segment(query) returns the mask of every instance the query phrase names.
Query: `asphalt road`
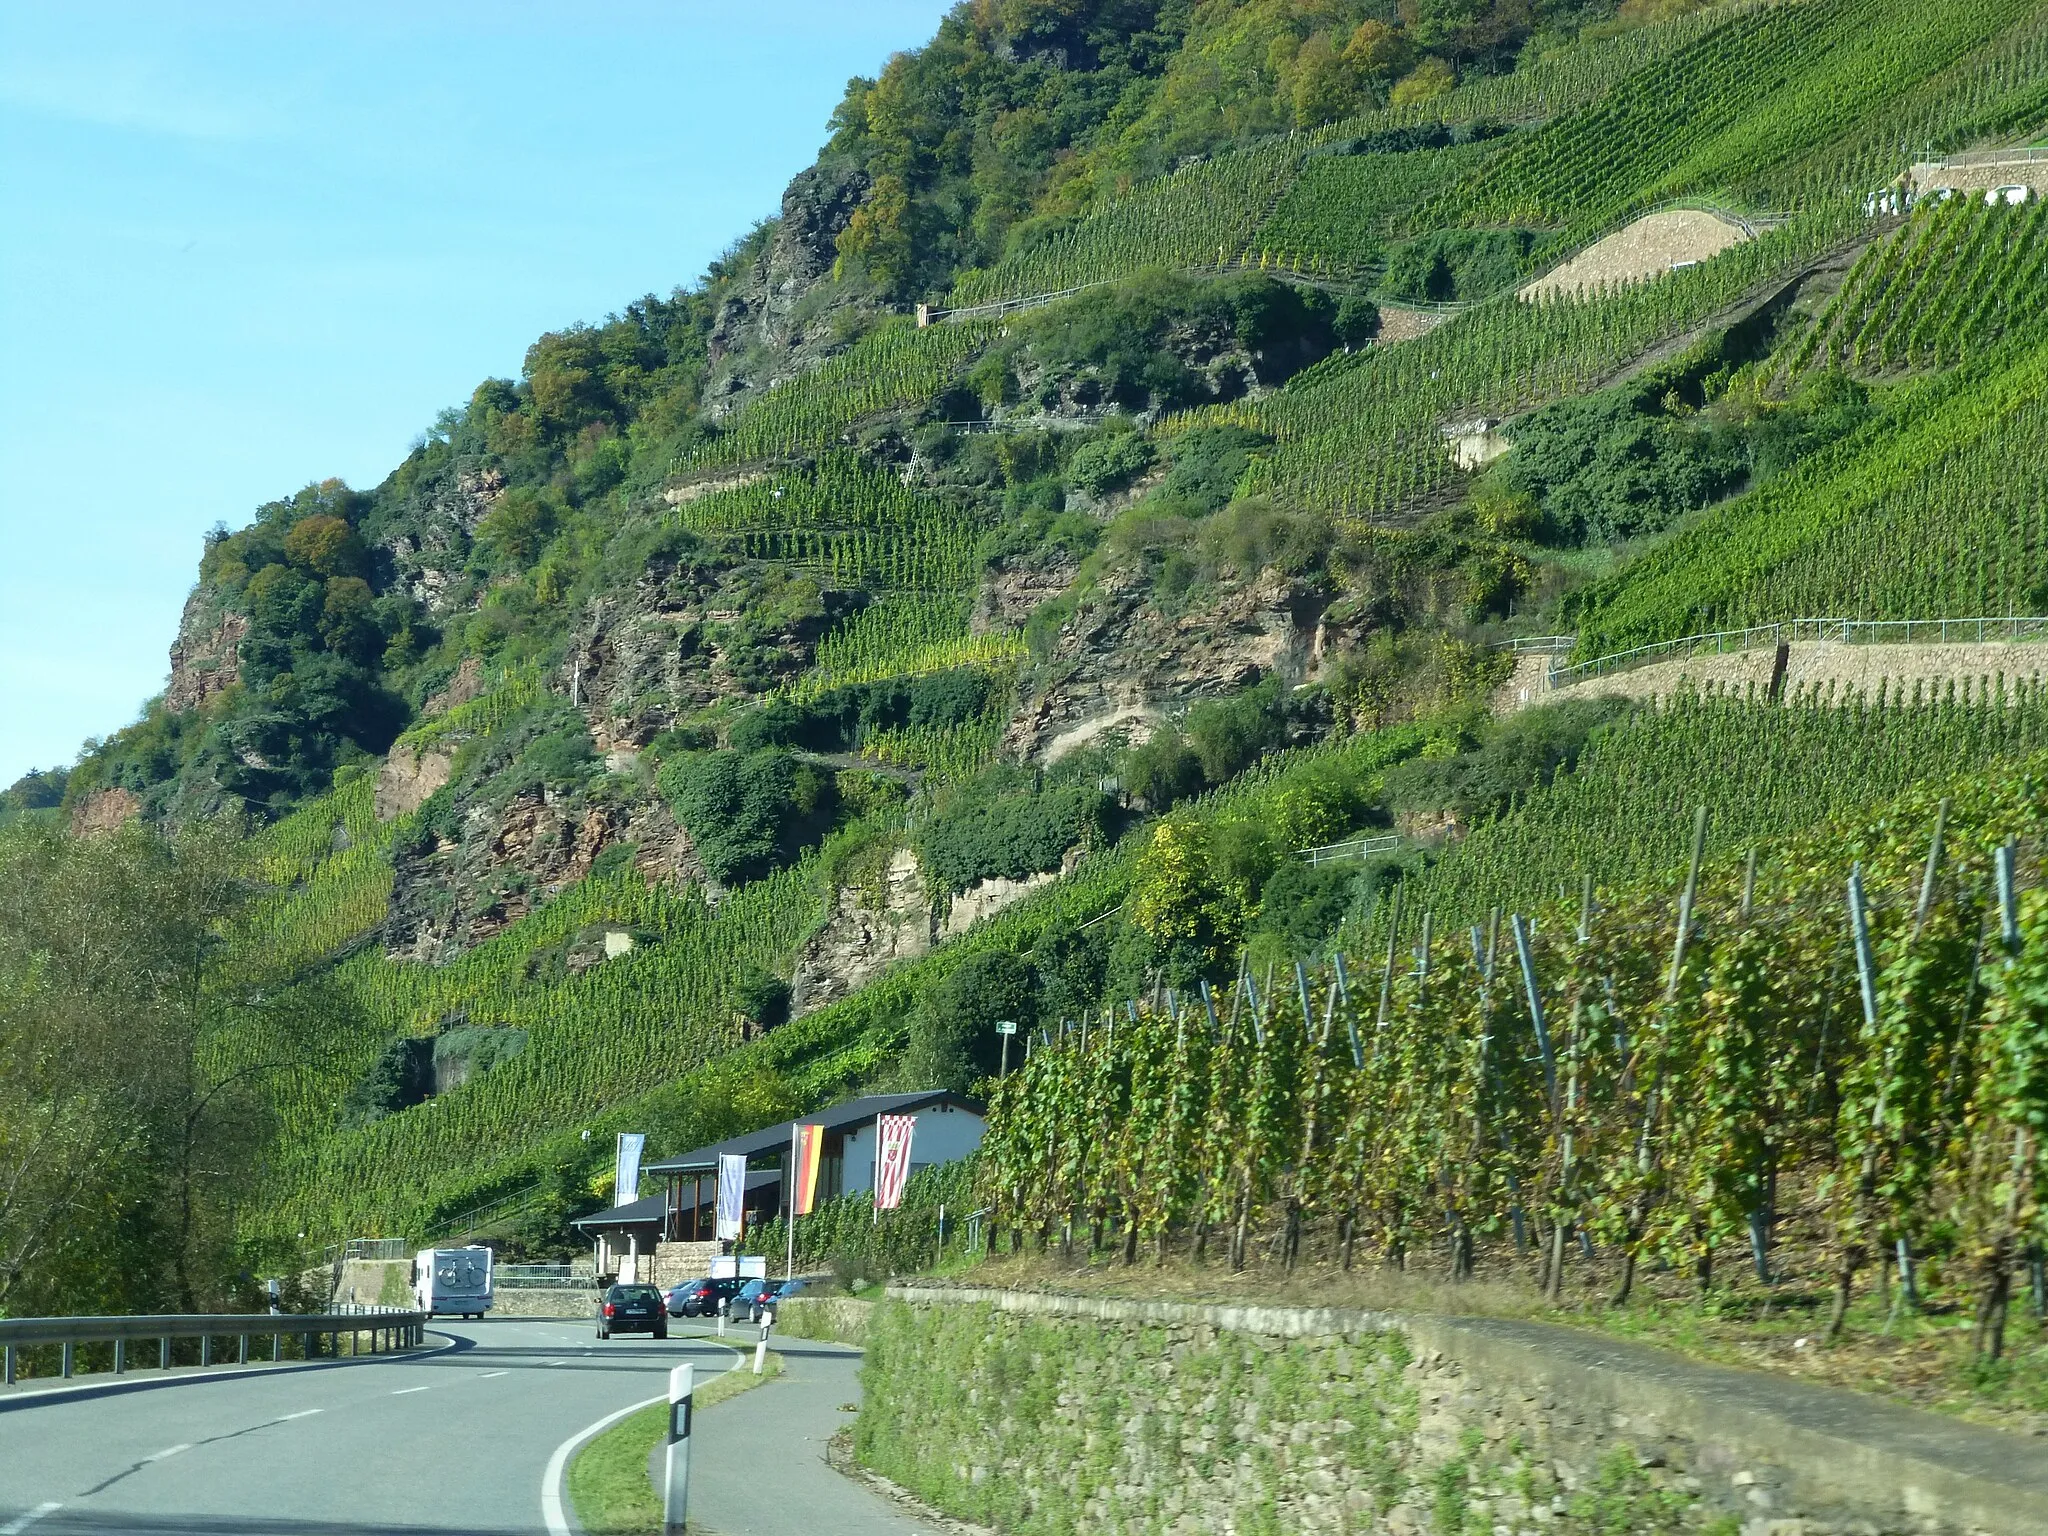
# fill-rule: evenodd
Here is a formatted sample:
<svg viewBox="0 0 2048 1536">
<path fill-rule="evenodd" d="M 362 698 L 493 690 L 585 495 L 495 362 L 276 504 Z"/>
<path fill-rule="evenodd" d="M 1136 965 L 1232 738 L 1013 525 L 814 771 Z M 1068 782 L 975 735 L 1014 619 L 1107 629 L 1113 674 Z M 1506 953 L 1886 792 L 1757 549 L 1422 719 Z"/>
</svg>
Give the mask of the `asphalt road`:
<svg viewBox="0 0 2048 1536">
<path fill-rule="evenodd" d="M 220 1536 L 328 1536 L 332 1533 L 538 1533 L 550 1531 L 543 1508 L 543 1475 L 564 1443 L 608 1414 L 665 1393 L 669 1367 L 690 1359 L 702 1380 L 732 1364 L 735 1354 L 699 1336 L 596 1341 L 590 1324 L 507 1318 L 430 1324 L 435 1353 L 373 1357 L 259 1373 L 237 1371 L 71 1394 L 0 1396 L 0 1536 L 76 1536 L 80 1533 L 216 1533 Z M 706 1426 L 727 1408 L 718 1406 L 698 1422 Z"/>
<path fill-rule="evenodd" d="M 781 1376 L 766 1388 L 742 1394 L 696 1417 L 693 1427 L 690 1528 L 721 1536 L 923 1536 L 934 1528 L 907 1515 L 896 1504 L 832 1468 L 825 1460 L 826 1443 L 853 1418 L 848 1410 L 858 1403 L 860 1352 L 827 1343 L 790 1338 L 772 1344 L 784 1362 Z"/>
</svg>

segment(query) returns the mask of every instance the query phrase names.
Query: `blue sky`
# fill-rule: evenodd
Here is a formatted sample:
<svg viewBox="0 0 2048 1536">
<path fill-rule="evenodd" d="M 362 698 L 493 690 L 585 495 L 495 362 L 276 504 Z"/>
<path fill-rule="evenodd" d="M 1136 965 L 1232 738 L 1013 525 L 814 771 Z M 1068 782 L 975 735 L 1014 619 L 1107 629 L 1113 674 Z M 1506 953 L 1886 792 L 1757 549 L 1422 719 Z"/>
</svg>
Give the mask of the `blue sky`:
<svg viewBox="0 0 2048 1536">
<path fill-rule="evenodd" d="M 778 205 L 782 185 L 815 154 L 846 79 L 931 36 L 946 0 L 772 0 L 772 4 L 296 3 L 123 6 L 0 1 L 0 788 L 29 768 L 71 762 L 82 740 L 126 725 L 164 682 L 168 647 L 208 526 L 244 523 L 257 504 L 329 475 L 373 486 L 435 417 L 487 375 L 513 376 L 536 335 L 694 280 L 713 256 Z"/>
</svg>

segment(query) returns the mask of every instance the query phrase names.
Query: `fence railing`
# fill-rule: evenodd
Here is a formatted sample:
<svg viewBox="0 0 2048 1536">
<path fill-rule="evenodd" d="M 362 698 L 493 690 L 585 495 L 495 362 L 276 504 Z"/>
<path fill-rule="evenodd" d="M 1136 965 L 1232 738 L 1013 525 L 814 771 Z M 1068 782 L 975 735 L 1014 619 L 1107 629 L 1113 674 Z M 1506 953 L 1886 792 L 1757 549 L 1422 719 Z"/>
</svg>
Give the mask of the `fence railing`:
<svg viewBox="0 0 2048 1536">
<path fill-rule="evenodd" d="M 419 1246 L 432 1247 L 460 1236 L 466 1236 L 491 1223 L 522 1212 L 539 1201 L 543 1193 L 541 1182 L 536 1181 L 526 1187 L 462 1213 L 451 1220 L 440 1224 L 433 1239 Z"/>
<path fill-rule="evenodd" d="M 2022 147 L 2006 149 L 1966 152 L 1931 158 L 1919 163 L 1939 169 L 1957 169 L 2011 164 L 2020 165 L 2048 162 L 2048 147 Z"/>
<path fill-rule="evenodd" d="M 377 1353 L 420 1346 L 425 1315 L 413 1310 L 391 1307 L 364 1306 L 318 1314 L 273 1313 L 0 1319 L 0 1384 L 13 1385 L 18 1377 L 19 1350 L 55 1346 L 60 1349 L 61 1375 L 68 1379 L 75 1373 L 79 1344 L 112 1344 L 112 1372 L 123 1375 L 129 1368 L 129 1345 L 152 1344 L 156 1369 L 173 1367 L 173 1341 L 199 1339 L 199 1366 L 217 1364 L 213 1346 L 217 1340 L 238 1340 L 229 1363 L 249 1363 L 252 1339 L 270 1339 L 270 1361 L 282 1360 L 284 1340 L 299 1340 L 305 1359 L 319 1358 L 323 1353 L 341 1355 L 341 1338 L 351 1338 L 353 1353 Z M 367 1352 L 359 1346 L 366 1335 L 370 1343 Z"/>
<path fill-rule="evenodd" d="M 1849 644 L 1927 644 L 2009 642 L 2048 638 L 2048 617 L 2005 616 L 1976 618 L 1897 620 L 1797 619 L 1743 629 L 1689 636 L 1621 651 L 1570 666 L 1552 666 L 1545 675 L 1552 690 L 1602 675 L 1666 659 L 1737 652 L 1785 643 L 1831 642 Z"/>
<path fill-rule="evenodd" d="M 579 1269 L 570 1263 L 556 1264 L 497 1265 L 493 1272 L 493 1287 L 501 1289 L 597 1289 L 596 1276 L 587 1268 Z"/>
<path fill-rule="evenodd" d="M 1296 856 L 1303 858 L 1313 867 L 1321 863 L 1363 858 L 1396 850 L 1400 843 L 1399 835 L 1385 834 L 1299 850 Z"/>
<path fill-rule="evenodd" d="M 412 1257 L 415 1250 L 408 1240 L 401 1238 L 381 1238 L 375 1239 L 359 1238 L 349 1240 L 342 1245 L 342 1258 L 347 1261 L 363 1261 L 367 1262 L 400 1260 Z"/>
<path fill-rule="evenodd" d="M 1517 637 L 1508 641 L 1507 648 L 1511 654 L 1521 655 L 1532 654 L 1567 654 L 1576 647 L 1577 639 L 1576 635 L 1559 635 L 1557 636 Z"/>
</svg>

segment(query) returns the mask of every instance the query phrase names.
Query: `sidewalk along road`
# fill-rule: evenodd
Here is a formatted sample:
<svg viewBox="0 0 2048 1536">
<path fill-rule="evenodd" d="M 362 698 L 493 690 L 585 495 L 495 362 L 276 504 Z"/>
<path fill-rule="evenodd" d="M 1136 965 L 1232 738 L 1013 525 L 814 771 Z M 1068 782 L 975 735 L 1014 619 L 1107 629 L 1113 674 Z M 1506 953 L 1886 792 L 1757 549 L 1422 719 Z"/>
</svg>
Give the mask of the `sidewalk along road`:
<svg viewBox="0 0 2048 1536">
<path fill-rule="evenodd" d="M 767 1386 L 722 1403 L 693 1421 L 689 1527 L 718 1536 L 938 1536 L 935 1527 L 915 1519 L 866 1485 L 833 1469 L 825 1460 L 826 1445 L 836 1431 L 849 1425 L 854 1415 L 843 1410 L 859 1403 L 860 1350 L 804 1339 L 770 1340 L 783 1362 L 783 1373 Z M 661 1463 L 659 1445 L 650 1461 L 650 1473 Z M 737 1330 L 734 1336 L 744 1338 L 753 1330 Z"/>
<path fill-rule="evenodd" d="M 343 1533 L 435 1533 L 439 1536 L 522 1536 L 545 1532 L 542 1477 L 559 1446 L 610 1413 L 665 1394 L 669 1368 L 689 1360 L 704 1380 L 732 1366 L 735 1352 L 701 1336 L 597 1341 L 590 1322 L 507 1319 L 428 1324 L 429 1353 L 365 1357 L 274 1372 L 180 1377 L 148 1384 L 140 1372 L 105 1390 L 0 1397 L 0 1536 L 78 1536 L 82 1533 L 241 1536 L 339 1536 Z"/>
</svg>

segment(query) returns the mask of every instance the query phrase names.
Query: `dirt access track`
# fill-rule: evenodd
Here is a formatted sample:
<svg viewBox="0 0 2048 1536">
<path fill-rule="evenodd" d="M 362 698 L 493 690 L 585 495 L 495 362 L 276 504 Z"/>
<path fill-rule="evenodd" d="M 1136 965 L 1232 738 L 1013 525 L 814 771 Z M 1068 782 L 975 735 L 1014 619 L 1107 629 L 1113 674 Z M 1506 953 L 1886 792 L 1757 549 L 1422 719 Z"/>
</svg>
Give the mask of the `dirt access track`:
<svg viewBox="0 0 2048 1536">
<path fill-rule="evenodd" d="M 1659 276 L 1677 267 L 1703 261 L 1753 237 L 1750 231 L 1734 220 L 1706 210 L 1682 209 L 1650 214 L 1605 237 L 1519 290 L 1518 296 L 1525 301 L 1558 295 L 1575 296 L 1604 287 L 1615 287 Z"/>
</svg>

